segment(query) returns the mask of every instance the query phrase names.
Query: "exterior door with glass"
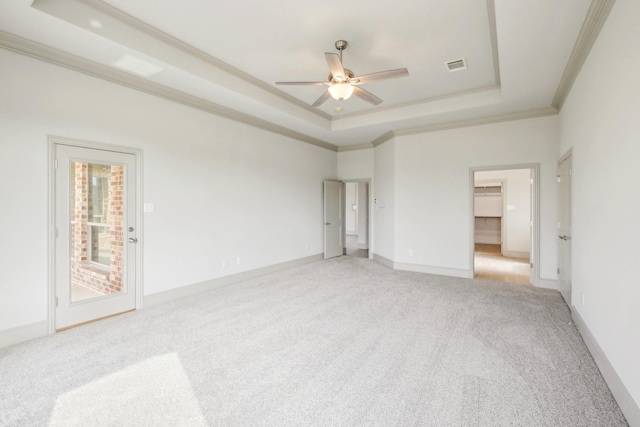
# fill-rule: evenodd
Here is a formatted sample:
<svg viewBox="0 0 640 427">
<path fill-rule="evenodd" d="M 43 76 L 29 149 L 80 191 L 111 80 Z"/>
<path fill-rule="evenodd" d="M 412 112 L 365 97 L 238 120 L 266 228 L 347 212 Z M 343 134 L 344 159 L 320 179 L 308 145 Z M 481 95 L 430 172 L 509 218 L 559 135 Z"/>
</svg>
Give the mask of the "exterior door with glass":
<svg viewBox="0 0 640 427">
<path fill-rule="evenodd" d="M 136 205 L 136 156 L 132 154 L 59 144 L 55 144 L 55 153 L 55 328 L 60 329 L 134 309 L 136 305 L 136 246 L 137 242 Z"/>
</svg>

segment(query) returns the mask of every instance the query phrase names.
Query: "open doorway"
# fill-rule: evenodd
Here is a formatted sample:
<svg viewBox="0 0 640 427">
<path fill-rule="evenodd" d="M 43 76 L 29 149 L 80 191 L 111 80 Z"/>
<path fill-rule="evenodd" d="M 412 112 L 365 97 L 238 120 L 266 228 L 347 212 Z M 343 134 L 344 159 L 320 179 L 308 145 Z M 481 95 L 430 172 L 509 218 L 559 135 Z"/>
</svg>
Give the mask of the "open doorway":
<svg viewBox="0 0 640 427">
<path fill-rule="evenodd" d="M 345 221 L 344 228 L 345 232 L 344 245 L 344 254 L 350 256 L 364 258 L 369 258 L 369 182 L 368 181 L 345 181 L 344 194 L 345 200 L 344 207 L 345 211 L 344 220 Z"/>
<path fill-rule="evenodd" d="M 535 252 L 534 224 L 535 220 L 535 167 L 507 167 L 493 170 L 473 170 L 473 207 L 472 212 L 473 248 L 473 277 L 523 285 L 533 284 L 536 276 L 533 271 Z"/>
</svg>

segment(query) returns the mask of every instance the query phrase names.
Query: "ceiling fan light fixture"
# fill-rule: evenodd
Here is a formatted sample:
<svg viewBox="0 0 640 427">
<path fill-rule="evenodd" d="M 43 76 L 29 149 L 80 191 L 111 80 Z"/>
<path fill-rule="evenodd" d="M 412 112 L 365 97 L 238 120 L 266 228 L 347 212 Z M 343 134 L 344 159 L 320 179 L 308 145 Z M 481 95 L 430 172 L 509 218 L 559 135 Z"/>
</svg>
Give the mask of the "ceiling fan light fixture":
<svg viewBox="0 0 640 427">
<path fill-rule="evenodd" d="M 343 50 L 347 47 L 348 43 L 343 40 L 338 40 L 335 44 L 339 54 L 325 52 L 325 58 L 330 71 L 327 81 L 301 82 L 276 82 L 275 85 L 325 85 L 329 88 L 310 106 L 318 107 L 330 98 L 340 101 L 348 100 L 352 95 L 364 101 L 377 106 L 383 101 L 369 92 L 361 88 L 360 85 L 385 79 L 409 76 L 407 68 L 402 68 L 361 75 L 356 77 L 352 71 L 343 67 L 342 56 Z"/>
<path fill-rule="evenodd" d="M 349 98 L 353 94 L 355 87 L 350 84 L 345 82 L 346 83 L 335 83 L 329 86 L 328 90 L 333 98 L 337 100 L 345 100 Z"/>
</svg>

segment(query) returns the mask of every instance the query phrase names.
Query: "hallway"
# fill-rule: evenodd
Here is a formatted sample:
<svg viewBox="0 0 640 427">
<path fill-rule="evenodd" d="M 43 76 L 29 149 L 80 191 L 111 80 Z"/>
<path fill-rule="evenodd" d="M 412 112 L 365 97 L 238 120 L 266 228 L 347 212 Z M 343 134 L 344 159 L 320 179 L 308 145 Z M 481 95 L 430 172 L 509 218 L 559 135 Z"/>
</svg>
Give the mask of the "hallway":
<svg viewBox="0 0 640 427">
<path fill-rule="evenodd" d="M 525 258 L 511 258 L 502 256 L 500 250 L 500 245 L 486 244 L 475 244 L 474 266 L 475 278 L 480 278 L 509 283 L 523 285 L 530 285 L 530 270 L 529 259 Z"/>
<path fill-rule="evenodd" d="M 368 249 L 358 249 L 358 235 L 346 235 L 346 241 L 345 239 L 346 249 L 346 255 L 355 257 L 364 258 L 369 258 L 369 253 Z"/>
</svg>

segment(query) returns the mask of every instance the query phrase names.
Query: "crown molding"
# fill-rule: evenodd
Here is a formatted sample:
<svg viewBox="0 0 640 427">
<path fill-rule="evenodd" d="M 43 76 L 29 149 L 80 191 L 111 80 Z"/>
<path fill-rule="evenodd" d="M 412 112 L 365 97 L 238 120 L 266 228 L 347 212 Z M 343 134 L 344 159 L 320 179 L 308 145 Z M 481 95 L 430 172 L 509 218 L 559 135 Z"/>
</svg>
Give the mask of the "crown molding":
<svg viewBox="0 0 640 427">
<path fill-rule="evenodd" d="M 77 0 L 86 5 L 99 11 L 124 24 L 184 53 L 209 64 L 227 73 L 286 101 L 315 115 L 327 120 L 331 120 L 331 115 L 311 106 L 288 94 L 235 67 L 145 22 L 140 20 L 113 6 L 101 0 Z M 35 0 L 32 7 L 39 9 L 38 0 Z"/>
<path fill-rule="evenodd" d="M 148 80 L 53 48 L 4 32 L 0 31 L 0 47 L 79 72 L 96 77 L 194 108 L 257 128 L 281 135 L 335 152 L 365 149 L 378 146 L 396 137 L 493 123 L 539 117 L 558 114 L 558 110 L 553 107 L 475 119 L 452 122 L 387 132 L 369 143 L 339 147 L 335 145 L 252 116 L 159 84 Z"/>
<path fill-rule="evenodd" d="M 539 109 L 485 117 L 460 121 L 431 125 L 422 127 L 393 131 L 394 136 L 405 136 L 431 132 L 489 124 L 533 118 L 548 116 L 558 114 L 558 110 L 553 107 Z"/>
<path fill-rule="evenodd" d="M 472 126 L 558 114 L 560 109 L 616 0 L 593 0 L 561 80 L 551 107 L 502 115 L 425 126 L 388 132 L 368 143 L 339 147 L 335 145 L 215 103 L 159 84 L 149 80 L 7 33 L 0 31 L 0 47 L 20 53 L 131 88 L 267 131 L 275 133 L 336 152 L 366 149 L 379 146 L 395 137 Z M 319 117 L 331 120 L 331 116 L 307 105 L 297 99 L 226 63 L 100 0 L 75 0 L 129 26 L 157 40 L 211 65 L 244 81 L 303 108 Z M 494 0 L 486 0 L 493 55 L 496 83 L 489 86 L 412 102 L 406 105 L 411 105 L 494 89 L 500 87 L 500 75 Z M 382 108 L 396 109 L 397 105 Z M 368 113 L 354 113 L 355 116 Z"/>
<path fill-rule="evenodd" d="M 497 37 L 497 30 L 495 10 L 495 5 L 494 0 L 487 0 L 487 7 L 489 24 L 490 36 L 492 47 L 495 81 L 495 85 L 500 86 L 501 82 L 499 62 L 499 57 Z"/>
<path fill-rule="evenodd" d="M 292 96 L 217 58 L 151 25 L 146 23 L 107 3 L 102 0 L 77 0 L 125 24 L 185 53 L 210 64 L 236 77 L 311 113 L 323 118 L 331 122 L 335 117 L 309 105 Z M 393 109 L 411 105 L 415 105 L 474 92 L 500 87 L 500 75 L 495 10 L 494 0 L 487 0 L 488 23 L 491 43 L 495 77 L 494 84 L 487 87 L 476 88 L 447 95 L 433 97 L 409 103 L 386 107 Z M 376 111 L 383 110 L 379 107 Z"/>
<path fill-rule="evenodd" d="M 340 120 L 355 118 L 360 117 L 365 117 L 375 113 L 381 113 L 398 110 L 402 108 L 406 108 L 423 105 L 431 103 L 474 94 L 501 89 L 500 85 L 492 84 L 491 85 L 469 89 L 457 92 L 450 93 L 398 104 L 389 105 L 381 107 L 378 105 L 374 111 L 366 111 L 344 114 L 342 118 L 334 118 L 332 121 L 336 122 Z"/>
<path fill-rule="evenodd" d="M 244 124 L 294 139 L 335 152 L 339 149 L 336 145 L 309 136 L 238 111 L 228 108 L 207 100 L 164 86 L 154 82 L 81 57 L 4 32 L 0 30 L 0 47 L 63 67 L 115 83 L 194 108 Z"/>
<path fill-rule="evenodd" d="M 83 5 L 107 16 L 125 26 L 145 35 L 185 54 L 202 61 L 228 74 L 300 108 L 331 123 L 335 121 L 336 117 L 319 110 L 243 71 L 131 15 L 101 0 L 72 0 L 77 2 L 76 6 Z M 407 103 L 375 108 L 375 112 L 390 110 L 422 104 L 500 87 L 500 76 L 495 9 L 494 0 L 486 0 L 487 5 L 488 23 L 494 68 L 495 80 L 491 85 L 439 96 L 432 97 Z M 66 10 L 61 7 L 61 0 L 33 0 L 32 7 L 62 19 L 67 20 L 69 5 L 65 3 Z M 370 111 L 342 116 L 347 118 L 360 115 L 367 115 L 373 113 Z"/>
<path fill-rule="evenodd" d="M 396 135 L 393 131 L 390 131 L 371 141 L 371 143 L 373 147 L 377 147 L 393 139 Z"/>
<path fill-rule="evenodd" d="M 600 32 L 616 0 L 593 0 L 588 11 L 584 22 L 564 71 L 551 105 L 559 111 L 562 107 Z"/>
<path fill-rule="evenodd" d="M 371 141 L 372 147 L 377 147 L 394 138 L 400 136 L 406 136 L 432 132 L 489 124 L 533 118 L 549 116 L 558 114 L 558 110 L 553 107 L 538 109 L 500 115 L 491 116 L 480 118 L 431 125 L 422 127 L 399 130 L 394 131 L 390 131 Z M 353 149 L 364 149 L 366 144 L 362 144 L 354 147 L 363 147 Z M 338 151 L 346 151 L 347 147 L 340 147 Z"/>
<path fill-rule="evenodd" d="M 394 132 L 388 132 L 375 140 L 370 144 L 362 144 L 339 148 L 335 145 L 226 107 L 214 103 L 195 96 L 184 93 L 100 64 L 92 62 L 90 67 L 80 65 L 71 61 L 57 61 L 53 55 L 46 55 L 26 53 L 54 63 L 168 99 L 259 128 L 280 134 L 333 151 L 347 151 L 355 149 L 365 149 L 382 144 L 395 136 Z M 331 115 L 314 108 L 217 58 L 101 0 L 74 0 L 77 8 L 84 6 L 123 25 L 123 29 L 129 28 L 133 31 L 157 41 L 188 56 L 208 64 L 225 73 L 307 111 L 322 119 L 327 119 L 330 123 L 334 120 Z M 486 0 L 489 31 L 494 64 L 495 82 L 491 85 L 443 95 L 399 105 L 390 106 L 376 109 L 376 113 L 387 110 L 395 110 L 401 107 L 408 107 L 500 88 L 500 73 L 494 0 Z M 61 15 L 62 20 L 69 12 L 68 7 L 56 0 L 33 0 L 32 7 L 55 16 Z M 371 114 L 370 112 L 355 113 L 354 116 Z M 78 57 L 74 57 L 79 61 L 89 62 Z M 102 66 L 103 70 L 96 70 Z"/>
<path fill-rule="evenodd" d="M 359 150 L 370 149 L 374 148 L 374 147 L 373 143 L 366 143 L 362 144 L 352 145 L 346 146 L 342 146 L 338 147 L 338 152 L 343 152 Z"/>
</svg>

